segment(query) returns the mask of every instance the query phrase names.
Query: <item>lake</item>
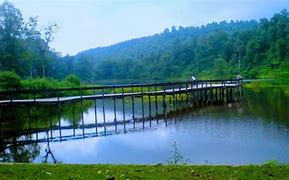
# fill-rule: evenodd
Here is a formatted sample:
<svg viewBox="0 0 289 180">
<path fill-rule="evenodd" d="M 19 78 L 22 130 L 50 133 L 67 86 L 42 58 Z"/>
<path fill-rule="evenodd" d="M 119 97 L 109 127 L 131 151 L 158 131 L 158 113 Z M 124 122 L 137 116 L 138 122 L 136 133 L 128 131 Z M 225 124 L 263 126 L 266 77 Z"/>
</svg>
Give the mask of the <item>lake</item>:
<svg viewBox="0 0 289 180">
<path fill-rule="evenodd" d="M 113 124 L 115 116 L 112 101 L 105 101 L 105 118 L 103 114 L 103 109 L 98 105 L 102 103 L 100 99 L 95 112 L 94 101 L 88 101 L 52 107 L 46 106 L 29 108 L 22 106 L 15 108 L 6 107 L 1 109 L 1 119 L 0 160 L 7 162 L 52 162 L 94 164 L 99 163 L 136 164 L 146 164 L 169 163 L 174 159 L 173 155 L 176 151 L 183 160 L 179 163 L 206 164 L 231 164 L 235 165 L 246 164 L 262 164 L 269 160 L 275 160 L 289 163 L 289 90 L 282 88 L 258 88 L 253 90 L 245 89 L 243 98 L 238 102 L 226 104 L 212 105 L 202 107 L 186 108 L 183 104 L 178 111 L 167 110 L 163 115 L 160 101 L 158 116 L 154 109 L 149 115 L 147 104 L 144 108 L 146 119 L 142 121 L 142 109 L 140 101 L 136 103 L 136 122 L 129 121 L 132 115 L 130 102 L 125 102 L 125 114 L 120 106 L 121 100 L 117 100 L 116 113 L 117 120 L 125 119 L 128 123 Z M 95 114 L 98 122 L 113 122 L 108 126 L 92 126 L 95 121 Z M 37 127 L 40 132 L 31 134 L 23 129 Z M 24 134 L 18 135 L 14 134 L 15 129 Z M 28 116 L 34 120 L 28 123 L 27 120 Z M 57 126 L 67 127 L 60 130 Z"/>
</svg>

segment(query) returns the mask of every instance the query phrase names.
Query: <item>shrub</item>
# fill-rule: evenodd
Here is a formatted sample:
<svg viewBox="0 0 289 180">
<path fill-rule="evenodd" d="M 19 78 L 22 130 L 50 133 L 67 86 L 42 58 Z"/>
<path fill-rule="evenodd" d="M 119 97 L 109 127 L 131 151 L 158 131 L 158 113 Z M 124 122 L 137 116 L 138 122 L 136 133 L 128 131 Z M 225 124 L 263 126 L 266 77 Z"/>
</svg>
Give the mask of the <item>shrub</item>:
<svg viewBox="0 0 289 180">
<path fill-rule="evenodd" d="M 29 78 L 25 80 L 23 80 L 23 86 L 28 89 L 51 89 L 58 88 L 59 85 L 57 81 L 53 79 L 47 78 Z"/>
<path fill-rule="evenodd" d="M 21 88 L 22 86 L 20 77 L 14 72 L 6 71 L 2 72 L 0 72 L 0 89 L 3 90 L 16 90 Z"/>
<path fill-rule="evenodd" d="M 69 87 L 79 87 L 81 85 L 81 81 L 79 77 L 73 74 L 71 74 L 67 76 L 66 77 L 62 82 L 62 86 Z"/>
</svg>

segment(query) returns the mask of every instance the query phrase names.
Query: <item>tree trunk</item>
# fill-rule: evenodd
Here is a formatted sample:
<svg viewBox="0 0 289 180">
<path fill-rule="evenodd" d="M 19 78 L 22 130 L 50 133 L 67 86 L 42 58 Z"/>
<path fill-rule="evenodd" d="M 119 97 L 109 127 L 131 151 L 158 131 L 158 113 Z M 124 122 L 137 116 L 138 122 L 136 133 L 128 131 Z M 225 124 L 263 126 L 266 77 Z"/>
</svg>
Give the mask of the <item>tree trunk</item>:
<svg viewBox="0 0 289 180">
<path fill-rule="evenodd" d="M 42 69 L 42 77 L 45 77 L 45 59 L 44 61 L 45 51 L 43 50 L 41 51 L 41 55 Z"/>
<path fill-rule="evenodd" d="M 42 77 L 45 77 L 45 66 L 43 62 L 42 67 Z"/>
<path fill-rule="evenodd" d="M 32 77 L 33 77 L 32 66 L 31 64 L 29 67 L 29 76 Z"/>
</svg>

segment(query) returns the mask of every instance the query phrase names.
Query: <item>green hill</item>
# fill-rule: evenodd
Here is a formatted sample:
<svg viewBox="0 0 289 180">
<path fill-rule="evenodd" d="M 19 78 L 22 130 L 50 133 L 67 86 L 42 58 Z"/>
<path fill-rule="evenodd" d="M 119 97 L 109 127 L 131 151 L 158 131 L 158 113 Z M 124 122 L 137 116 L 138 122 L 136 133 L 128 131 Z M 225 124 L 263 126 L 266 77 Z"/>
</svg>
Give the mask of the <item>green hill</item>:
<svg viewBox="0 0 289 180">
<path fill-rule="evenodd" d="M 258 22 L 253 20 L 249 21 L 236 21 L 215 23 L 215 22 L 199 27 L 173 27 L 155 35 L 122 42 L 111 46 L 87 50 L 80 53 L 73 57 L 66 57 L 63 59 L 74 59 L 74 72 L 87 81 L 122 79 L 182 79 L 186 79 L 193 75 L 202 78 L 218 78 L 235 77 L 238 73 L 238 63 L 240 57 L 240 74 L 246 78 L 280 78 L 289 77 L 289 35 L 289 18 L 287 10 L 284 10 L 279 13 L 274 15 L 271 19 L 262 18 Z M 92 73 L 83 76 L 87 71 Z"/>
<path fill-rule="evenodd" d="M 42 30 L 38 26 L 37 18 L 31 18 L 24 20 L 20 10 L 15 8 L 13 4 L 6 1 L 0 5 L 0 71 L 13 71 L 23 79 L 30 78 L 47 77 L 62 80 L 70 74 L 76 74 L 82 81 L 92 83 L 105 81 L 111 83 L 115 80 L 129 83 L 137 81 L 156 80 L 183 80 L 188 79 L 193 75 L 199 78 L 223 78 L 236 77 L 239 73 L 246 78 L 288 79 L 289 75 L 289 13 L 284 9 L 269 19 L 263 18 L 258 21 L 223 21 L 218 23 L 214 22 L 198 27 L 173 27 L 155 35 L 129 40 L 106 47 L 91 49 L 81 52 L 74 56 L 67 56 L 63 57 L 55 50 L 49 46 L 57 29 L 56 24 L 50 24 Z"/>
</svg>

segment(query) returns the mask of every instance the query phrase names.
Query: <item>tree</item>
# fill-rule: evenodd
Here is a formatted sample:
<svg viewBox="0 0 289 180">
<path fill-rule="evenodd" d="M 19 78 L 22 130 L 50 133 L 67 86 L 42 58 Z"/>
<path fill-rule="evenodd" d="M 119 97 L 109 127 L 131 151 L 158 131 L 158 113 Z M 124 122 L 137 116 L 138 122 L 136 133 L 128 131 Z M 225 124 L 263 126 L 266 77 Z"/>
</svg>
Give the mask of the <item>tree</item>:
<svg viewBox="0 0 289 180">
<path fill-rule="evenodd" d="M 56 52 L 50 50 L 49 45 L 54 39 L 53 35 L 58 29 L 57 25 L 54 23 L 49 24 L 42 32 L 38 29 L 38 21 L 37 17 L 30 17 L 28 21 L 24 21 L 20 10 L 14 7 L 12 3 L 6 1 L 0 5 L 0 70 L 5 71 L 12 71 L 16 73 L 23 78 L 28 76 L 32 77 L 34 74 L 40 76 L 38 75 L 46 76 L 46 71 L 54 68 L 47 62 L 52 61 L 56 61 L 59 57 Z M 55 71 L 51 71 L 53 75 Z"/>
<path fill-rule="evenodd" d="M 12 4 L 7 1 L 6 1 L 1 5 L 0 6 L 0 42 L 1 40 L 0 49 L 0 57 L 1 69 L 10 71 L 15 70 L 16 72 L 20 72 L 19 57 L 18 59 L 19 53 L 19 45 L 18 47 L 19 40 L 22 34 L 23 26 L 23 20 L 22 15 L 19 9 L 16 9 Z"/>
<path fill-rule="evenodd" d="M 24 30 L 25 37 L 24 46 L 26 47 L 23 53 L 22 59 L 23 59 L 29 68 L 29 76 L 32 77 L 33 77 L 33 67 L 34 63 L 36 63 L 37 58 L 36 54 L 39 54 L 37 46 L 37 42 L 41 39 L 41 34 L 39 30 L 38 29 L 38 18 L 36 17 L 30 17 L 28 21 L 25 25 Z"/>
<path fill-rule="evenodd" d="M 7 72 L 3 71 L 5 72 L 0 72 L 0 90 L 16 90 L 21 88 L 22 86 L 20 78 L 16 73 L 12 72 L 9 72 L 5 71 Z"/>
<path fill-rule="evenodd" d="M 57 32 L 58 28 L 57 24 L 55 23 L 50 23 L 44 30 L 43 35 L 44 39 L 39 39 L 40 57 L 41 61 L 42 73 L 42 77 L 45 77 L 46 73 L 46 65 L 45 56 L 47 52 L 48 50 L 49 52 L 49 45 L 54 39 L 53 34 Z"/>
<path fill-rule="evenodd" d="M 228 65 L 226 61 L 222 58 L 218 58 L 214 60 L 214 67 L 215 77 L 220 78 L 225 78 L 231 75 L 228 74 Z"/>
</svg>

